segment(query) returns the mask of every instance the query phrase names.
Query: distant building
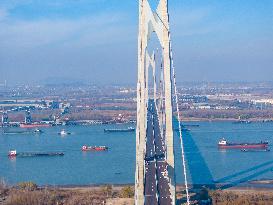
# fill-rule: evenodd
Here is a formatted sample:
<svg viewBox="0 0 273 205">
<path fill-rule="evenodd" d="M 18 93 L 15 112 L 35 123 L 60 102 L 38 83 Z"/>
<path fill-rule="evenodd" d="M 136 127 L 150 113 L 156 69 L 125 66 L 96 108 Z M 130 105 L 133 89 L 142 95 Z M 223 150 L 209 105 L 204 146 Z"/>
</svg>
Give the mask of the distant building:
<svg viewBox="0 0 273 205">
<path fill-rule="evenodd" d="M 3 112 L 1 120 L 2 124 L 2 126 L 5 126 L 9 124 L 9 121 L 7 112 Z"/>
<path fill-rule="evenodd" d="M 59 109 L 60 103 L 56 101 L 50 101 L 52 102 L 48 102 L 48 107 L 52 109 Z"/>
<path fill-rule="evenodd" d="M 273 99 L 262 99 L 258 100 L 253 100 L 251 101 L 255 104 L 261 104 L 261 103 L 265 104 L 269 104 L 273 105 Z"/>
<path fill-rule="evenodd" d="M 30 111 L 26 111 L 25 116 L 25 123 L 27 124 L 31 124 L 32 123 L 32 119 L 31 116 Z"/>
<path fill-rule="evenodd" d="M 190 102 L 193 103 L 204 103 L 208 102 L 208 98 L 206 96 L 192 95 L 184 95 L 181 97 L 181 101 L 185 103 L 185 102 L 190 103 Z"/>
<path fill-rule="evenodd" d="M 61 113 L 62 115 L 67 114 L 69 113 L 69 109 L 70 108 L 66 107 L 61 109 Z"/>
<path fill-rule="evenodd" d="M 209 105 L 201 105 L 196 108 L 200 109 L 211 109 L 211 106 Z"/>
</svg>

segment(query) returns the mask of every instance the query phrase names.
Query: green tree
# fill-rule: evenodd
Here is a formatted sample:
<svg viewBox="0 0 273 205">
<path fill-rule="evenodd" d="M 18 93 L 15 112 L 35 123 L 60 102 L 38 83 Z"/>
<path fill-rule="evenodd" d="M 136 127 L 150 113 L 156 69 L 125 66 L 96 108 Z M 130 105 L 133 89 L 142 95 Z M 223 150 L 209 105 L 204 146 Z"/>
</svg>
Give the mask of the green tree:
<svg viewBox="0 0 273 205">
<path fill-rule="evenodd" d="M 33 182 L 19 182 L 21 183 L 17 183 L 19 184 L 17 185 L 19 189 L 30 191 L 38 190 L 36 189 L 38 188 L 37 184 L 36 184 Z"/>
<path fill-rule="evenodd" d="M 121 196 L 124 198 L 132 198 L 134 195 L 134 191 L 131 186 L 127 186 L 123 188 L 122 188 L 121 192 Z"/>
</svg>

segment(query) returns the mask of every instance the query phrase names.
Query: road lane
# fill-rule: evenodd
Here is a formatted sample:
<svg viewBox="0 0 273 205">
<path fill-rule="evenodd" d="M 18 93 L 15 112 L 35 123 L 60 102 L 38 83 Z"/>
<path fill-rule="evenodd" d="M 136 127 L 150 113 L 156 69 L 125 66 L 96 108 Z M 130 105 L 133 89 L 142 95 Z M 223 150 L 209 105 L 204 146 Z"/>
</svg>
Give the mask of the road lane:
<svg viewBox="0 0 273 205">
<path fill-rule="evenodd" d="M 145 205 L 154 205 L 156 204 L 167 205 L 171 204 L 171 196 L 169 184 L 169 180 L 167 170 L 167 165 L 165 157 L 165 144 L 161 134 L 160 133 L 160 129 L 157 111 L 153 100 L 149 100 L 148 110 L 147 117 L 146 143 L 145 164 Z"/>
</svg>

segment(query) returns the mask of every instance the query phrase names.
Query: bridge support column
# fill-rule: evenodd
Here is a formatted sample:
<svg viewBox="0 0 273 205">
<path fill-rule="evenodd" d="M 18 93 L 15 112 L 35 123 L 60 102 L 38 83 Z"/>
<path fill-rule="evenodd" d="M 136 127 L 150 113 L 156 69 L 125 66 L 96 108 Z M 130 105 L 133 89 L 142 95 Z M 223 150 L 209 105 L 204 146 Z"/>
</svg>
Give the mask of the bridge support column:
<svg viewBox="0 0 273 205">
<path fill-rule="evenodd" d="M 173 127 L 172 120 L 173 116 L 172 103 L 172 90 L 171 69 L 170 46 L 169 24 L 168 9 L 168 0 L 160 0 L 156 11 L 152 11 L 150 6 L 148 0 L 139 0 L 139 23 L 138 46 L 138 72 L 137 95 L 137 118 L 136 141 L 136 169 L 135 200 L 135 205 L 144 205 L 145 201 L 144 191 L 145 175 L 145 164 L 144 160 L 145 154 L 145 149 L 147 121 L 148 83 L 147 63 L 151 61 L 151 57 L 148 58 L 146 54 L 147 50 L 148 42 L 152 32 L 156 33 L 162 48 L 164 81 L 162 82 L 164 89 L 164 103 L 163 107 L 165 111 L 164 116 L 165 132 L 166 148 L 166 160 L 168 164 L 168 175 L 170 183 L 170 191 L 173 205 L 176 203 L 175 190 L 174 150 L 173 145 Z M 153 68 L 154 84 L 154 98 L 156 98 L 155 68 Z"/>
<path fill-rule="evenodd" d="M 168 173 L 170 180 L 170 184 L 171 184 L 170 188 L 171 194 L 173 198 L 173 203 L 174 205 L 176 200 L 175 195 L 176 190 L 175 169 L 174 171 L 175 165 L 174 152 L 173 129 L 173 125 L 172 118 L 173 120 L 172 97 L 172 86 L 171 69 L 170 46 L 169 24 L 168 7 L 168 0 L 161 0 L 158 8 L 161 11 L 160 15 L 162 23 L 164 24 L 163 29 L 163 36 L 162 34 L 163 41 L 163 58 L 164 66 L 163 64 L 164 80 L 165 108 L 165 130 L 166 128 L 165 134 L 166 146 L 168 169 Z"/>
<path fill-rule="evenodd" d="M 146 132 L 146 117 L 147 107 L 146 103 L 147 101 L 146 97 L 147 97 L 146 83 L 145 60 L 146 50 L 147 44 L 145 20 L 146 18 L 145 12 L 143 10 L 143 1 L 145 0 L 140 0 L 139 5 L 139 23 L 138 46 L 138 72 L 137 95 L 137 118 L 136 141 L 136 162 L 135 185 L 135 205 L 144 205 L 144 184 L 145 168 L 144 159 Z"/>
</svg>

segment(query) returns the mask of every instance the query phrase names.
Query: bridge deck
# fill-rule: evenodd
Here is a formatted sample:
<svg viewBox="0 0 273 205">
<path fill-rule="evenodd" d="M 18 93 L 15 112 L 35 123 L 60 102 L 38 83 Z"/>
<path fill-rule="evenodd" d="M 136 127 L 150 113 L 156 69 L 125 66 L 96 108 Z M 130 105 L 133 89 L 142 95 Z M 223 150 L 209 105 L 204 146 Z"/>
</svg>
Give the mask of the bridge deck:
<svg viewBox="0 0 273 205">
<path fill-rule="evenodd" d="M 145 205 L 155 205 L 162 204 L 166 205 L 171 204 L 171 196 L 169 182 L 167 175 L 167 163 L 165 159 L 165 146 L 164 141 L 161 136 L 160 131 L 158 116 L 154 101 L 149 99 L 147 118 L 146 145 L 145 164 Z"/>
</svg>

